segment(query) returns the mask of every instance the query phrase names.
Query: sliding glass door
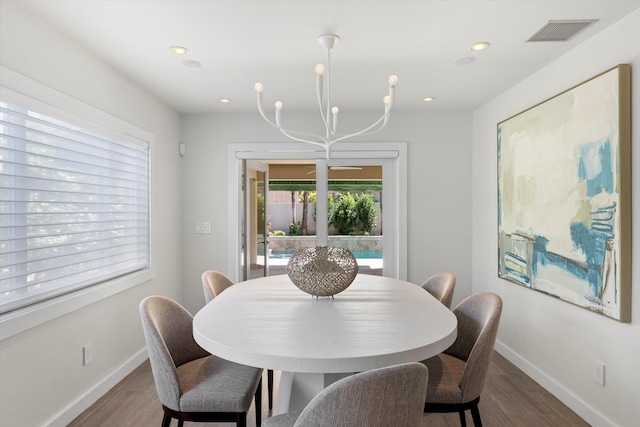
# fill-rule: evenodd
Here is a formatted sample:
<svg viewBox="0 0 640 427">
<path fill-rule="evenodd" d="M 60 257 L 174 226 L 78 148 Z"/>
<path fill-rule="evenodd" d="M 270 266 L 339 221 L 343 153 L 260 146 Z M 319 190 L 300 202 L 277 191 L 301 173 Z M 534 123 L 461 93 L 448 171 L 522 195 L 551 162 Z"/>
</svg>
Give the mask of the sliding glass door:
<svg viewBox="0 0 640 427">
<path fill-rule="evenodd" d="M 283 273 L 288 258 L 297 248 L 305 246 L 333 246 L 348 247 L 357 257 L 362 274 L 380 274 L 390 277 L 406 278 L 406 172 L 401 168 L 406 162 L 403 144 L 370 144 L 387 149 L 362 150 L 364 144 L 348 144 L 360 150 L 334 150 L 332 159 L 326 160 L 321 152 L 294 149 L 265 151 L 262 144 L 230 144 L 229 167 L 230 171 L 229 190 L 230 210 L 229 233 L 230 275 L 237 271 L 237 280 L 245 280 L 258 274 L 265 275 Z M 246 177 L 253 176 L 252 168 L 246 168 L 245 179 L 231 178 L 234 173 L 241 173 L 243 161 L 250 165 L 259 160 L 253 183 L 248 183 Z M 282 176 L 283 164 L 296 165 L 302 168 L 296 176 Z M 232 220 L 236 206 L 239 213 L 247 213 L 240 222 Z M 236 193 L 235 203 L 231 191 Z M 259 208 L 261 196 L 264 202 Z M 263 225 L 257 226 L 258 218 Z M 285 192 L 276 197 L 277 192 Z"/>
</svg>

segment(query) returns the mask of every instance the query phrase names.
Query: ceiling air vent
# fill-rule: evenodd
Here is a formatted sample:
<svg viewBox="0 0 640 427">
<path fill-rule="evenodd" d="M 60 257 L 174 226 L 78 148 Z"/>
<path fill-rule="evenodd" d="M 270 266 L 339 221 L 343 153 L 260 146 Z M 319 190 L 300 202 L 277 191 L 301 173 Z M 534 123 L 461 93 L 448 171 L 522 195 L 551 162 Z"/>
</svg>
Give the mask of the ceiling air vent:
<svg viewBox="0 0 640 427">
<path fill-rule="evenodd" d="M 591 20 L 551 20 L 544 26 L 525 42 L 552 42 L 567 41 L 594 23 L 598 21 L 596 18 Z"/>
</svg>

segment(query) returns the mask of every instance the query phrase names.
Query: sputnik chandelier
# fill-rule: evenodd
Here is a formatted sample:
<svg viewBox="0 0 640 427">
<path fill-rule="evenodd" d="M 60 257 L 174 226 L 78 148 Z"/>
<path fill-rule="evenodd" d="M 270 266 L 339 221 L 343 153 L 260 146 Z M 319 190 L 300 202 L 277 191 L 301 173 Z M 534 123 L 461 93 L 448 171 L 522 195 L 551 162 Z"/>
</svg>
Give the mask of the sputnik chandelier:
<svg viewBox="0 0 640 427">
<path fill-rule="evenodd" d="M 331 147 L 337 142 L 358 136 L 376 133 L 385 127 L 389 118 L 395 95 L 395 88 L 398 79 L 396 75 L 391 75 L 388 80 L 389 86 L 389 93 L 384 98 L 384 112 L 382 116 L 369 126 L 357 132 L 346 134 L 337 134 L 337 128 L 339 108 L 331 105 L 331 51 L 340 38 L 335 34 L 324 34 L 319 37 L 319 41 L 327 51 L 327 66 L 320 64 L 315 66 L 317 98 L 321 116 L 325 130 L 325 136 L 288 129 L 282 126 L 282 112 L 283 104 L 279 100 L 275 104 L 275 123 L 268 119 L 264 111 L 263 98 L 263 83 L 256 83 L 255 88 L 257 95 L 258 110 L 263 118 L 272 126 L 278 129 L 291 140 L 318 145 L 324 147 L 327 159 L 331 158 Z M 324 77 L 326 73 L 326 98 L 324 87 Z"/>
</svg>

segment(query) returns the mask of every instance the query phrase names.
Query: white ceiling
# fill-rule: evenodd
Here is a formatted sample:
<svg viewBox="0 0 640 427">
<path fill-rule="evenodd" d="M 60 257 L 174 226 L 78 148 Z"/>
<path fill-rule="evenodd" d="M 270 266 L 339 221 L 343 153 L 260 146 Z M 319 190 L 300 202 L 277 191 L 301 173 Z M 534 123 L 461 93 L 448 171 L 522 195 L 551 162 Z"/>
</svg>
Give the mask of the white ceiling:
<svg viewBox="0 0 640 427">
<path fill-rule="evenodd" d="M 36 13 L 92 51 L 96 55 L 181 113 L 256 111 L 254 84 L 259 81 L 265 86 L 265 103 L 270 111 L 275 100 L 281 100 L 288 111 L 311 111 L 316 108 L 314 67 L 316 63 L 326 62 L 326 53 L 317 40 L 320 34 L 333 32 L 342 38 L 332 52 L 332 97 L 342 112 L 382 110 L 382 98 L 387 92 L 387 79 L 390 74 L 398 75 L 396 110 L 471 111 L 639 7 L 640 0 L 448 1 L 306 1 L 107 0 L 21 0 L 20 4 Z M 567 42 L 524 43 L 549 20 L 598 19 L 597 23 Z M 467 47 L 477 41 L 488 41 L 492 45 L 487 51 L 473 52 Z M 190 53 L 178 57 L 168 49 L 174 45 L 186 46 Z M 477 60 L 469 65 L 455 65 L 454 60 L 469 56 Z M 185 60 L 199 61 L 202 65 L 199 69 L 183 66 Z M 424 96 L 435 96 L 437 100 L 431 103 L 422 102 Z M 231 98 L 231 104 L 218 103 L 221 97 Z"/>
</svg>

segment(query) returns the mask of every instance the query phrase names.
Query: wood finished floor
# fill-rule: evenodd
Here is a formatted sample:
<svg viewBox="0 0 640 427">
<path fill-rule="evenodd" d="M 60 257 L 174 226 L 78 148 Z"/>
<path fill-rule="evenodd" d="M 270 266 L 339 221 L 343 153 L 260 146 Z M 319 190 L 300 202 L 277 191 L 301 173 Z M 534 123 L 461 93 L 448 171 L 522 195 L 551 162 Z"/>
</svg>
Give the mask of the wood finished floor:
<svg viewBox="0 0 640 427">
<path fill-rule="evenodd" d="M 495 352 L 479 406 L 484 427 L 500 426 L 519 427 L 580 427 L 589 425 L 575 413 L 503 357 Z M 162 411 L 156 392 L 148 360 L 140 366 L 70 424 L 69 427 L 115 426 L 142 426 L 161 427 Z M 446 427 L 460 427 L 459 416 L 455 414 L 425 414 L 423 426 Z M 185 422 L 185 427 L 221 427 L 234 426 L 234 423 L 195 423 Z M 269 415 L 266 388 L 266 369 L 263 381 L 263 400 L 262 409 L 263 419 Z M 255 413 L 252 405 L 247 421 L 247 427 L 255 427 Z M 467 426 L 473 426 L 473 422 L 467 410 Z M 171 425 L 175 427 L 178 421 L 174 420 Z M 276 383 L 279 377 L 276 371 Z"/>
</svg>

